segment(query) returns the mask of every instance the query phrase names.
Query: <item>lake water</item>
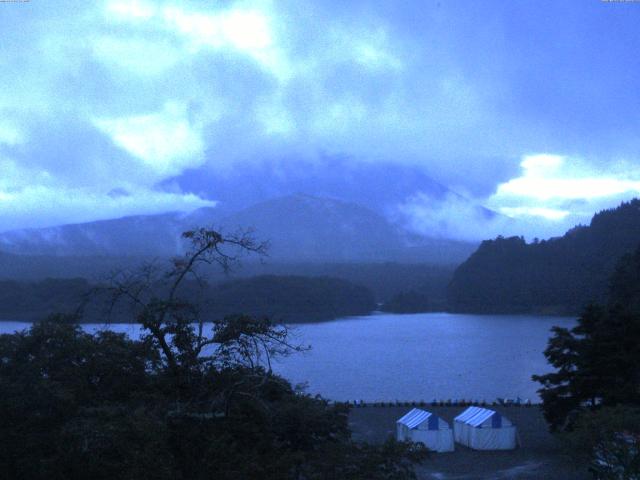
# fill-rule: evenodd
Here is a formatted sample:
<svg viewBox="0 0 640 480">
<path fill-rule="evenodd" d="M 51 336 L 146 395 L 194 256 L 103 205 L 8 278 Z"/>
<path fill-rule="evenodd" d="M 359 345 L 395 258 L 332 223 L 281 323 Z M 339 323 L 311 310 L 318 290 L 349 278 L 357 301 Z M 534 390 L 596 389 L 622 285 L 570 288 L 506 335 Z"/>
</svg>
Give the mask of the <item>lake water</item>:
<svg viewBox="0 0 640 480">
<path fill-rule="evenodd" d="M 293 332 L 297 342 L 312 345 L 312 351 L 282 359 L 273 368 L 294 383 L 308 382 L 308 391 L 336 400 L 356 400 L 375 401 L 453 399 L 493 400 L 498 397 L 538 400 L 536 391 L 540 386 L 531 381 L 531 374 L 551 371 L 543 354 L 553 325 L 569 327 L 575 324 L 575 318 L 499 315 L 472 315 L 437 313 L 407 315 L 385 314 L 347 318 L 325 323 L 294 325 Z M 0 333 L 8 333 L 25 328 L 30 324 L 15 322 L 0 322 Z M 115 324 L 110 328 L 136 336 L 140 329 L 135 325 Z M 86 325 L 87 331 L 101 328 L 96 325 Z"/>
</svg>

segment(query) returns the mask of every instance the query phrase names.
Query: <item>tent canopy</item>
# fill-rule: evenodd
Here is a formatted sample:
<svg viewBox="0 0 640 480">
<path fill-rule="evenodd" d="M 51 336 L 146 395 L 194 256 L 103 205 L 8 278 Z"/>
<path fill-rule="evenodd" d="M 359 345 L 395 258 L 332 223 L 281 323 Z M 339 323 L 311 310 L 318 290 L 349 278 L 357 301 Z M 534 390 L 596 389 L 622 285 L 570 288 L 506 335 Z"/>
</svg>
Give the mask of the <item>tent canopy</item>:
<svg viewBox="0 0 640 480">
<path fill-rule="evenodd" d="M 508 450 L 516 447 L 517 441 L 516 428 L 509 420 L 496 411 L 479 407 L 469 407 L 454 419 L 454 435 L 455 441 L 474 449 L 481 450 Z"/>
<path fill-rule="evenodd" d="M 396 422 L 403 425 L 410 429 L 416 428 L 426 422 L 428 423 L 428 430 L 438 430 L 438 417 L 430 412 L 415 408 L 414 408 Z"/>
<path fill-rule="evenodd" d="M 430 412 L 415 408 L 396 421 L 397 439 L 400 441 L 410 441 L 423 443 L 428 449 L 439 452 L 449 452 L 454 450 L 454 443 L 452 431 L 448 423 L 441 419 L 436 415 Z"/>
<path fill-rule="evenodd" d="M 493 410 L 487 409 L 480 407 L 469 407 L 454 419 L 455 422 L 459 422 L 470 426 L 480 428 L 484 427 L 499 428 L 512 425 L 510 421 L 502 416 L 500 413 Z"/>
</svg>

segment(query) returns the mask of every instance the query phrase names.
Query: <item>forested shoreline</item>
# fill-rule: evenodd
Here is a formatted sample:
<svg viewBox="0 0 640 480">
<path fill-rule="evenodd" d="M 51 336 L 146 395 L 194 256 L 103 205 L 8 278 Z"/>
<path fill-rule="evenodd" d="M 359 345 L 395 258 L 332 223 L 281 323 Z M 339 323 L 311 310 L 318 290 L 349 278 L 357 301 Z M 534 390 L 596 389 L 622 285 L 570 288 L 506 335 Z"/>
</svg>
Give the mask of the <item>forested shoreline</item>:
<svg viewBox="0 0 640 480">
<path fill-rule="evenodd" d="M 523 237 L 498 238 L 484 241 L 472 256 L 457 268 L 448 287 L 448 306 L 453 312 L 476 313 L 526 313 L 572 315 L 580 313 L 583 307 L 590 302 L 602 303 L 606 301 L 610 278 L 618 261 L 625 255 L 632 253 L 640 243 L 640 200 L 634 199 L 613 209 L 602 211 L 594 215 L 589 226 L 576 226 L 561 237 L 527 243 Z"/>
<path fill-rule="evenodd" d="M 244 314 L 269 317 L 285 323 L 300 323 L 318 321 L 326 321 L 345 316 L 366 315 L 375 309 L 376 305 L 373 295 L 368 289 L 345 280 L 327 277 L 275 276 L 269 275 L 236 280 L 208 285 L 201 292 L 195 283 L 186 285 L 184 295 L 197 304 L 207 318 L 211 321 L 230 315 Z M 117 309 L 106 310 L 101 304 L 103 300 L 103 284 L 92 284 L 85 279 L 48 279 L 38 282 L 0 281 L 0 320 L 35 321 L 46 318 L 52 311 L 81 316 L 82 323 L 131 322 L 128 312 Z"/>
</svg>

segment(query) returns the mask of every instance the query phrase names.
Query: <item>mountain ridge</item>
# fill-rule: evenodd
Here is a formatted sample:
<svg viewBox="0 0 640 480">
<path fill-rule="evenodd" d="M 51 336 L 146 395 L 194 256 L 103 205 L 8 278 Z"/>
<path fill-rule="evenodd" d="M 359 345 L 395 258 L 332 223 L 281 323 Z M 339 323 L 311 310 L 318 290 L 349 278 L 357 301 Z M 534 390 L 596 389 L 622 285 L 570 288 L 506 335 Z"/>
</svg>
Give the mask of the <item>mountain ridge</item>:
<svg viewBox="0 0 640 480">
<path fill-rule="evenodd" d="M 180 235 L 183 231 L 200 226 L 208 226 L 229 232 L 241 228 L 253 228 L 256 239 L 270 241 L 270 258 L 275 261 L 407 261 L 445 263 L 459 263 L 476 248 L 474 243 L 424 237 L 408 232 L 367 207 L 340 199 L 298 193 L 269 199 L 231 213 L 215 208 L 201 208 L 188 213 L 172 212 L 154 215 L 141 215 L 37 229 L 27 229 L 0 233 L 0 251 L 25 255 L 84 256 L 172 256 L 182 253 L 184 248 Z"/>
</svg>

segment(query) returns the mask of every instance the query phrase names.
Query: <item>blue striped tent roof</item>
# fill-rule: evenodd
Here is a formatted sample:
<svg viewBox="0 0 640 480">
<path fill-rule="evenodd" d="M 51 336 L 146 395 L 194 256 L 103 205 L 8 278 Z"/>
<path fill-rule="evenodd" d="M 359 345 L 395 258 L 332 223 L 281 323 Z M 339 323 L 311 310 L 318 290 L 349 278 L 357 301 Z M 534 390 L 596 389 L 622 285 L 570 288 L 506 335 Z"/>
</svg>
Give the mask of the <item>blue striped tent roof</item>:
<svg viewBox="0 0 640 480">
<path fill-rule="evenodd" d="M 482 425 L 488 418 L 493 418 L 492 422 L 493 428 L 500 428 L 502 425 L 502 416 L 496 411 L 479 407 L 470 407 L 453 419 L 457 422 L 460 422 L 475 427 Z"/>
<path fill-rule="evenodd" d="M 486 410 L 480 407 L 472 406 L 470 407 L 469 407 L 460 414 L 454 418 L 454 421 L 458 422 L 467 423 L 467 421 L 481 411 Z"/>
<path fill-rule="evenodd" d="M 414 428 L 430 418 L 429 417 L 433 415 L 432 413 L 416 408 L 414 408 L 396 422 L 406 425 L 409 428 Z"/>
</svg>

